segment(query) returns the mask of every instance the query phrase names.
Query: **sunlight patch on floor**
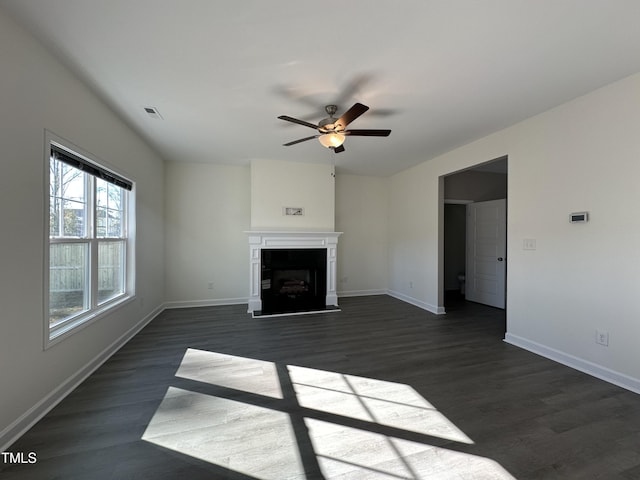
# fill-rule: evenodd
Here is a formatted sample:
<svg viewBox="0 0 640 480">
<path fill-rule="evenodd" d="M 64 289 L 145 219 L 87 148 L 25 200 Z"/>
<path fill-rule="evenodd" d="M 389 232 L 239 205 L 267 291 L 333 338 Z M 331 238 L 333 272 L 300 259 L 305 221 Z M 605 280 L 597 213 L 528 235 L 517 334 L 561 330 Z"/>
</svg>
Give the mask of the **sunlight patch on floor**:
<svg viewBox="0 0 640 480">
<path fill-rule="evenodd" d="M 263 480 L 281 480 L 291 478 L 305 478 L 296 440 L 288 414 L 265 408 L 172 387 L 168 391 L 143 434 L 142 439 L 165 448 Z"/>
<path fill-rule="evenodd" d="M 300 405 L 304 407 L 366 421 L 466 444 L 473 444 L 472 440 L 459 429 L 409 385 L 338 373 L 289 365 L 288 369 Z"/>
<path fill-rule="evenodd" d="M 255 359 L 189 348 L 186 352 L 175 376 L 210 384 L 216 385 L 275 398 L 283 398 L 282 391 L 274 363 Z"/>
<path fill-rule="evenodd" d="M 404 479 L 419 480 L 470 479 L 479 480 L 516 480 L 496 462 L 487 458 L 421 443 L 406 440 L 323 421 L 307 418 L 305 420 L 323 475 L 328 479 L 349 480 L 353 479 L 382 480 Z"/>
<path fill-rule="evenodd" d="M 514 480 L 498 463 L 490 459 L 455 450 L 475 445 L 471 439 L 409 385 L 299 366 L 287 365 L 189 348 L 176 372 L 177 377 L 216 387 L 226 389 L 230 395 L 246 392 L 241 401 L 170 386 L 142 436 L 145 441 L 260 480 L 305 480 L 305 471 L 316 472 L 320 469 L 326 479 L 419 480 L 471 478 L 475 479 Z M 304 408 L 285 413 L 297 403 Z"/>
</svg>

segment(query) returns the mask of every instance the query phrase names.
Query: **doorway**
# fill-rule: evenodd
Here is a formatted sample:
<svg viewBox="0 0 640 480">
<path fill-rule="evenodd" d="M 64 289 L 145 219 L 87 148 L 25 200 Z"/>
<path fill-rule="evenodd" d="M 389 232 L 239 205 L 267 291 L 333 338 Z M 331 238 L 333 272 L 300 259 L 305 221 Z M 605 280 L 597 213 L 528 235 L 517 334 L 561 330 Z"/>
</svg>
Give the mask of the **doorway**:
<svg viewBox="0 0 640 480">
<path fill-rule="evenodd" d="M 488 280 L 480 284 L 482 290 L 489 286 L 489 282 L 495 280 L 482 277 L 484 273 L 483 269 L 489 263 L 475 264 L 478 268 L 474 271 L 468 272 L 467 261 L 467 210 L 469 205 L 502 199 L 507 202 L 508 158 L 504 156 L 467 169 L 449 174 L 441 178 L 441 216 L 439 237 L 442 247 L 440 251 L 439 304 L 445 311 L 468 301 L 487 304 L 504 309 L 504 302 L 496 305 L 493 298 L 488 301 L 484 297 L 486 292 L 479 296 L 476 288 L 467 299 L 468 287 L 477 286 L 477 273 L 481 273 L 481 280 Z M 504 267 L 506 273 L 506 254 L 494 255 L 493 261 L 499 263 L 498 267 Z M 506 297 L 506 281 L 503 285 L 492 284 L 492 288 L 503 289 Z M 472 285 L 468 273 L 474 276 L 476 282 Z M 506 216 L 502 228 L 506 233 Z"/>
</svg>

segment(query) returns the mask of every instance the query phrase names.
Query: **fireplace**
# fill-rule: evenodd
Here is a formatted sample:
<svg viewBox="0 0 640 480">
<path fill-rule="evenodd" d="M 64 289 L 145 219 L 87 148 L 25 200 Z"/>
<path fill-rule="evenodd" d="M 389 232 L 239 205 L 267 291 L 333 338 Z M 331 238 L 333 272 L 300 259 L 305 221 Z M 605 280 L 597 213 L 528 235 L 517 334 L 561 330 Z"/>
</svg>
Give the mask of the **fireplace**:
<svg viewBox="0 0 640 480">
<path fill-rule="evenodd" d="M 326 305 L 326 249 L 261 249 L 261 286 L 262 314 L 278 314 L 311 311 L 324 309 Z"/>
<path fill-rule="evenodd" d="M 336 288 L 337 240 L 341 232 L 291 232 L 249 231 L 250 275 L 250 296 L 248 302 L 248 311 L 256 316 L 261 315 L 276 315 L 335 310 L 338 304 Z"/>
</svg>

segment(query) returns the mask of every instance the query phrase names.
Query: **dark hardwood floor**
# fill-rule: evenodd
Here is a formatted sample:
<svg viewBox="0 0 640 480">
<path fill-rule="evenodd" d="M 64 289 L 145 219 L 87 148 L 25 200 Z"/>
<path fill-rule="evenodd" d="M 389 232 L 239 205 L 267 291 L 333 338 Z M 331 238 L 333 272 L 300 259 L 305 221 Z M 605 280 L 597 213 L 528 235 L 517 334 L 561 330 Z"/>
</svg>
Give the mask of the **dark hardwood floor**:
<svg viewBox="0 0 640 480">
<path fill-rule="evenodd" d="M 640 396 L 504 343 L 505 323 L 504 311 L 465 302 L 450 304 L 447 315 L 437 316 L 387 296 L 341 298 L 341 312 L 301 316 L 252 319 L 243 306 L 166 310 L 11 447 L 9 452 L 36 452 L 36 464 L 0 464 L 0 479 L 120 479 L 392 479 L 640 479 Z"/>
</svg>

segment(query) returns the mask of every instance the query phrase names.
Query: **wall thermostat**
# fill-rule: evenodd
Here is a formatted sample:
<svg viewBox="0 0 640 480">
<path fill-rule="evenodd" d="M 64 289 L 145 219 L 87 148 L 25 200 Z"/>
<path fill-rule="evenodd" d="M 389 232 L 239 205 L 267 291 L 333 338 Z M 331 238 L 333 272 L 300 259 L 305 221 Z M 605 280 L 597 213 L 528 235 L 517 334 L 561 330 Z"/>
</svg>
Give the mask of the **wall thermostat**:
<svg viewBox="0 0 640 480">
<path fill-rule="evenodd" d="M 570 214 L 570 222 L 573 223 L 583 223 L 588 221 L 588 212 L 576 212 Z"/>
</svg>

